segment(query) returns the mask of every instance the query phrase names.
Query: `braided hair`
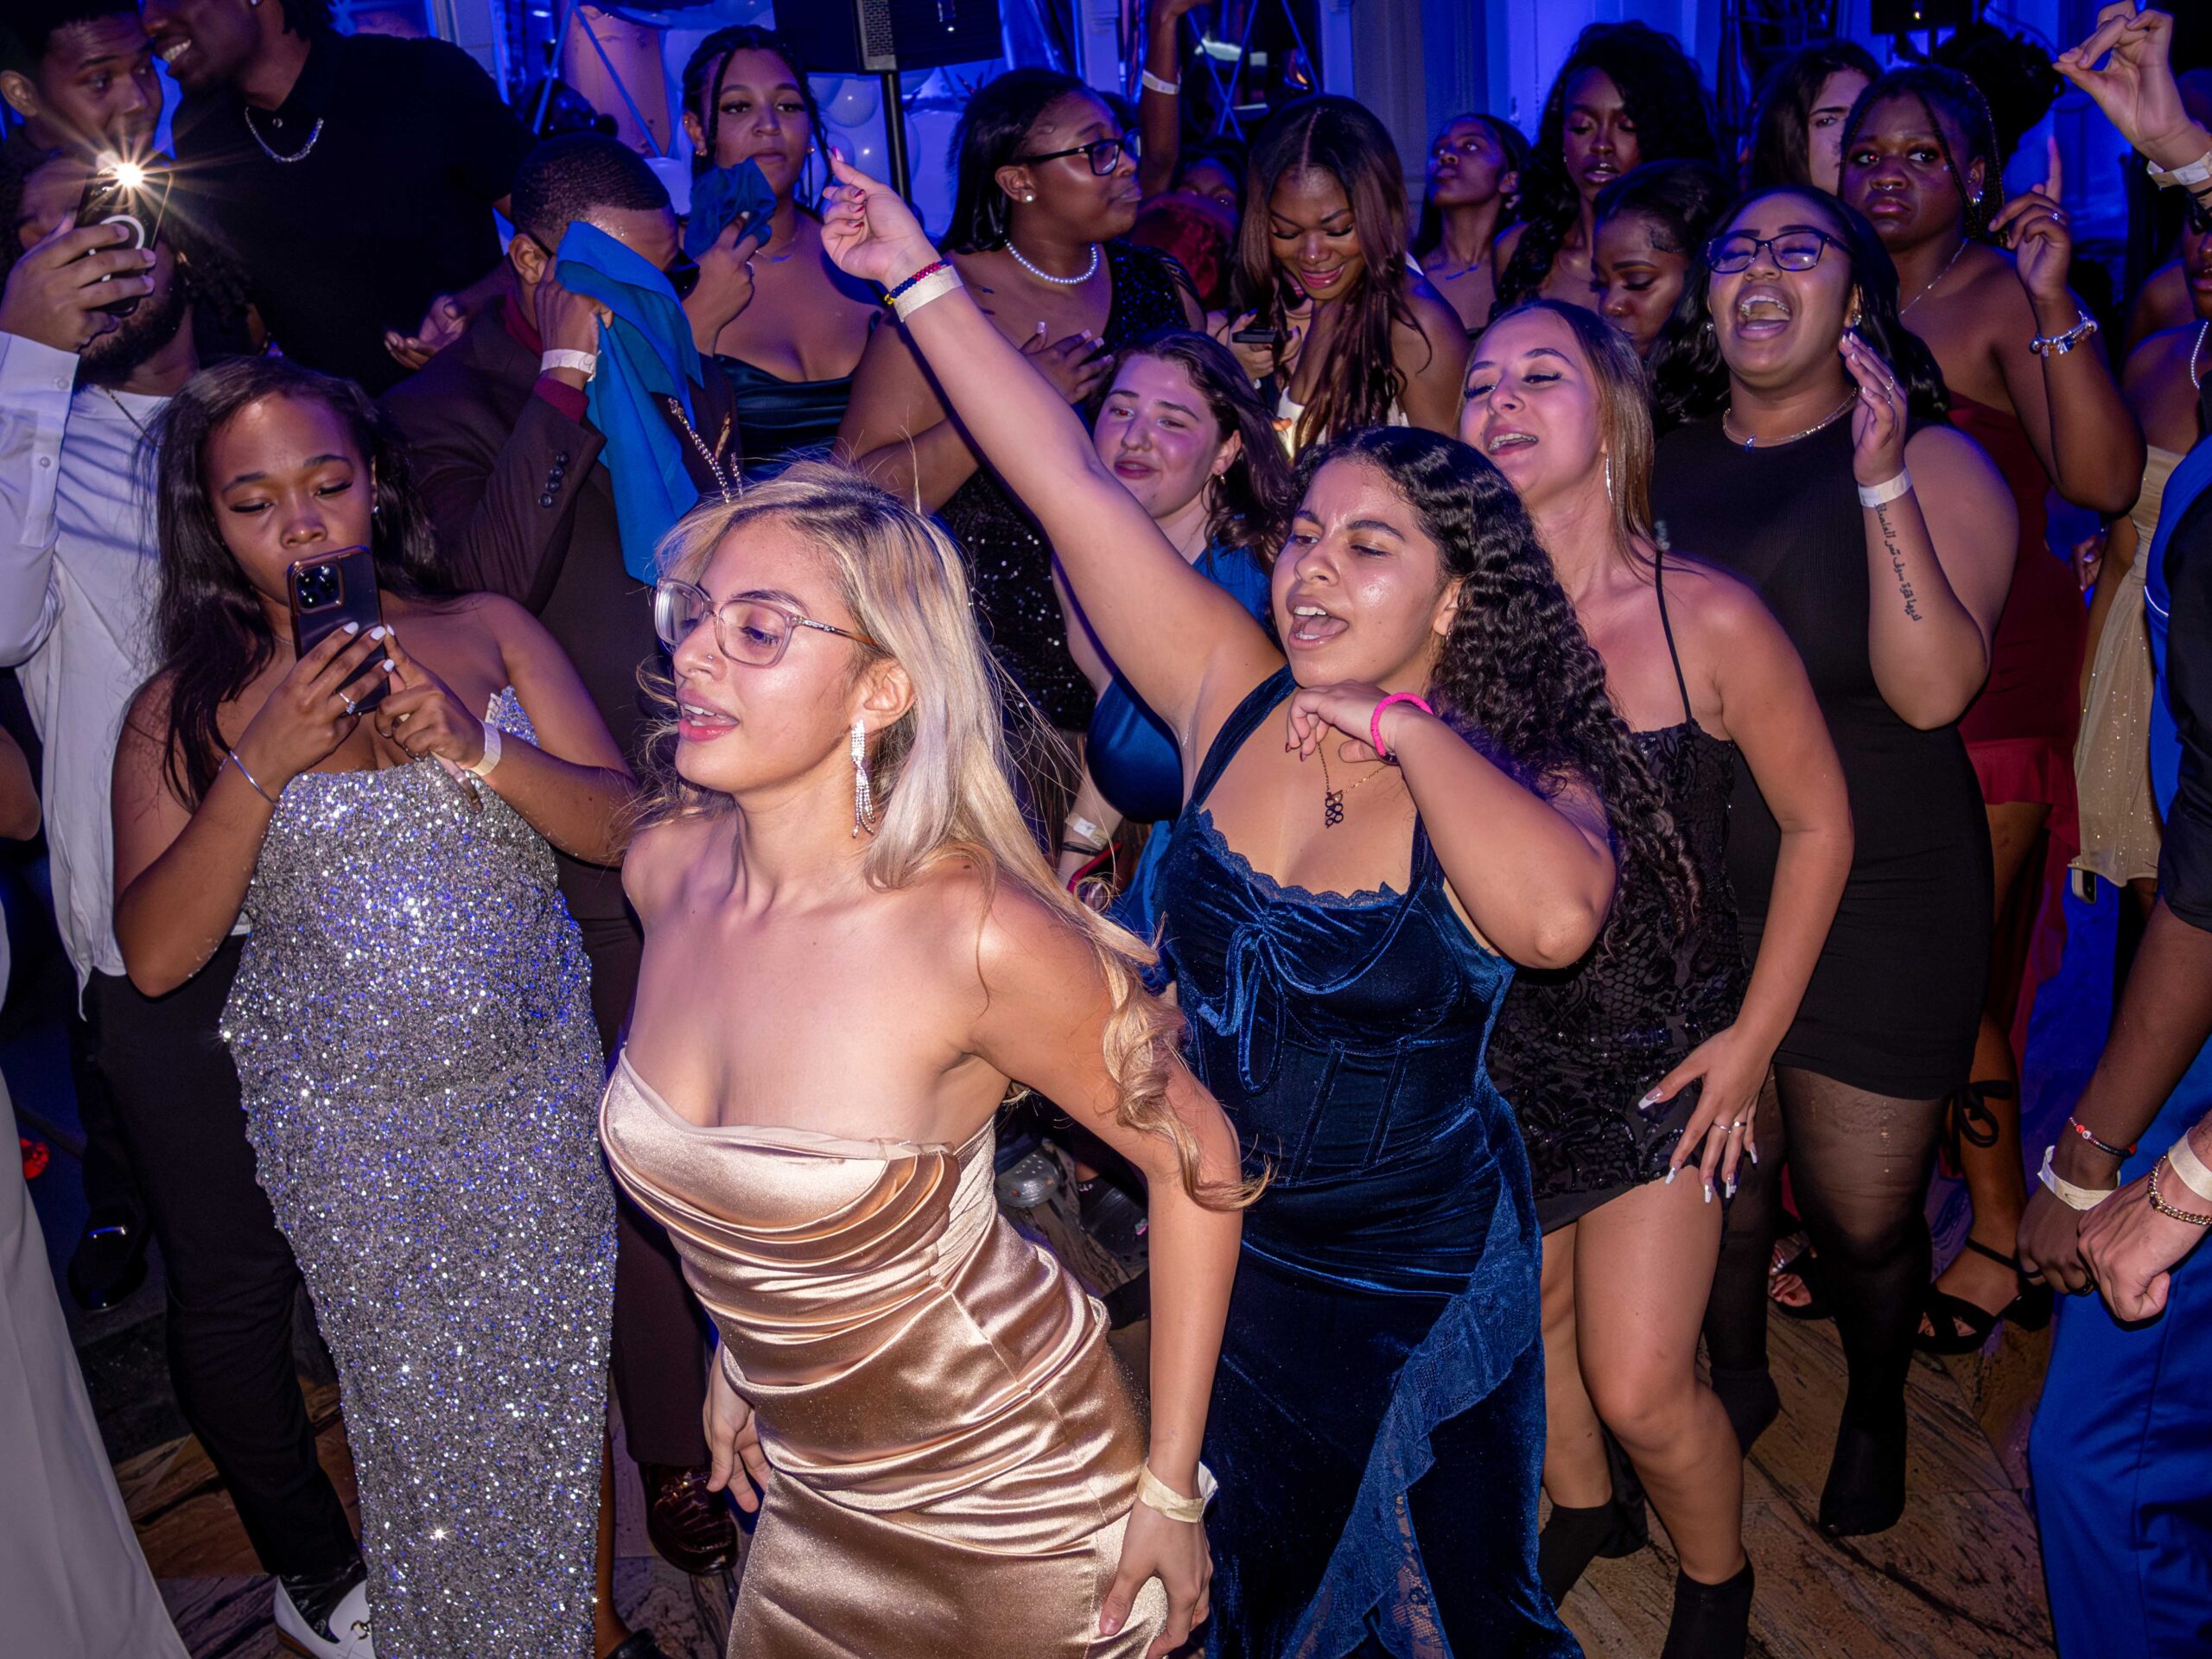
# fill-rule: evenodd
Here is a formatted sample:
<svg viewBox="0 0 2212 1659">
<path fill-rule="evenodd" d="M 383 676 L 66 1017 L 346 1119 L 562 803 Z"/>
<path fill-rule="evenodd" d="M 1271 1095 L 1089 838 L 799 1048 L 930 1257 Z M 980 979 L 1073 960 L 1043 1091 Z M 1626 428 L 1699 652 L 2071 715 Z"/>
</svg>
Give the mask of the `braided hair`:
<svg viewBox="0 0 2212 1659">
<path fill-rule="evenodd" d="M 817 141 L 823 130 L 823 117 L 802 56 L 785 35 L 757 25 L 736 25 L 718 29 L 703 39 L 687 61 L 681 81 L 681 105 L 698 121 L 702 130 L 703 151 L 693 156 L 692 171 L 696 177 L 715 168 L 721 87 L 731 57 L 740 51 L 759 51 L 778 57 L 790 71 L 806 110 L 812 135 Z"/>
<path fill-rule="evenodd" d="M 1841 145 L 1847 171 L 1851 148 L 1870 113 L 1880 105 L 1902 98 L 1916 100 L 1929 122 L 1947 169 L 1964 204 L 1965 230 L 1969 239 L 1987 240 L 1991 225 L 2002 205 L 2001 160 L 1990 107 L 1975 84 L 1957 71 L 1933 65 L 1911 65 L 1889 71 L 1871 83 L 1855 102 L 1845 123 Z M 1964 173 L 1977 159 L 1985 164 L 1979 193 L 1968 189 Z M 1961 138 L 1963 156 L 1954 149 L 1945 117 Z"/>
<path fill-rule="evenodd" d="M 1355 430 L 1309 448 L 1300 456 L 1301 495 L 1324 465 L 1343 459 L 1370 465 L 1386 476 L 1436 546 L 1446 582 L 1457 586 L 1459 601 L 1432 675 L 1430 690 L 1446 718 L 1478 752 L 1547 798 L 1580 782 L 1600 799 L 1625 880 L 1632 871 L 1662 893 L 1679 923 L 1694 911 L 1696 880 L 1665 798 L 1607 693 L 1605 665 L 1582 629 L 1518 493 L 1493 464 L 1466 443 L 1420 429 L 1376 427 Z"/>
<path fill-rule="evenodd" d="M 1591 24 L 1583 29 L 1553 82 L 1543 111 L 1530 163 L 1521 180 L 1525 227 L 1497 285 L 1493 316 L 1538 293 L 1581 212 L 1580 189 L 1566 171 L 1564 148 L 1567 93 L 1574 80 L 1588 70 L 1600 72 L 1614 83 L 1636 130 L 1639 163 L 1681 157 L 1718 163 L 1718 150 L 1711 106 L 1696 67 L 1673 37 L 1633 22 Z"/>
</svg>

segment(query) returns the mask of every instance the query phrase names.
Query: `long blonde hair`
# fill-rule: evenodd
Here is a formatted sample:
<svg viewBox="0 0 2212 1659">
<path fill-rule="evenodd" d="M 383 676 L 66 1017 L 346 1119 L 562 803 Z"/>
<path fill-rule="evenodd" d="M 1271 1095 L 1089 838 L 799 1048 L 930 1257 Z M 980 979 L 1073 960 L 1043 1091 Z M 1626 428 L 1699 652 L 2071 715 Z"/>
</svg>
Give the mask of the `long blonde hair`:
<svg viewBox="0 0 2212 1659">
<path fill-rule="evenodd" d="M 1128 1128 L 1164 1135 L 1175 1146 L 1185 1189 L 1201 1203 L 1224 1209 L 1246 1202 L 1257 1188 L 1204 1180 L 1196 1137 L 1167 1103 L 1166 1087 L 1182 1024 L 1179 1014 L 1144 988 L 1141 969 L 1156 959 L 1149 945 L 1075 899 L 1046 864 L 1016 801 L 1001 701 L 1022 695 L 996 668 L 976 630 L 963 556 L 944 531 L 852 471 L 830 464 L 800 463 L 736 499 L 702 501 L 664 538 L 658 553 L 663 575 L 695 582 L 723 539 L 772 516 L 785 521 L 822 556 L 859 628 L 879 645 L 861 647 L 856 675 L 886 657 L 901 664 L 914 690 L 907 713 L 874 736 L 869 766 L 876 805 L 874 832 L 863 856 L 866 879 L 878 890 L 906 888 L 945 859 L 972 861 L 992 887 L 1008 881 L 1088 943 L 1113 1000 L 1104 1034 L 1104 1061 L 1117 1089 L 1116 1118 Z M 673 766 L 673 691 L 664 677 L 646 678 L 663 721 L 646 747 L 640 824 L 732 810 L 731 798 L 688 784 Z"/>
</svg>

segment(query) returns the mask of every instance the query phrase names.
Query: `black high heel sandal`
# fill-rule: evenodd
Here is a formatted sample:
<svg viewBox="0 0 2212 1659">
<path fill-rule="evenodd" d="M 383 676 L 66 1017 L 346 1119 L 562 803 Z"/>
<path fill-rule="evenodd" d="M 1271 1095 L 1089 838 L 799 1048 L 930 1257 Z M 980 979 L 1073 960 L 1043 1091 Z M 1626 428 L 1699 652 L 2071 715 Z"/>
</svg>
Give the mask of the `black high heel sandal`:
<svg viewBox="0 0 2212 1659">
<path fill-rule="evenodd" d="M 1924 1295 L 1923 1308 L 1930 1330 L 1915 1332 L 1916 1349 L 1934 1355 L 1962 1355 L 1979 1351 L 2000 1321 L 2009 1321 L 2023 1331 L 2042 1331 L 2052 1319 L 2056 1295 L 2048 1283 L 2032 1283 L 2021 1277 L 2016 1296 L 2004 1307 L 1993 1312 L 1940 1290 L 1931 1281 Z M 1964 1247 L 2020 1274 L 2017 1256 L 1999 1252 L 1968 1236 Z"/>
</svg>

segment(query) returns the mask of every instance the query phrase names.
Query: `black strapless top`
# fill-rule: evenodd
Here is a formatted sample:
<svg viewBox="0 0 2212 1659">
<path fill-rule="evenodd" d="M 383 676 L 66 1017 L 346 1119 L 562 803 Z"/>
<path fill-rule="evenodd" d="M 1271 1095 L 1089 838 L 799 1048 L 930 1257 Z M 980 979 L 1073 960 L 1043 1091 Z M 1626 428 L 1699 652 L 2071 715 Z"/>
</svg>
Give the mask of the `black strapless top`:
<svg viewBox="0 0 2212 1659">
<path fill-rule="evenodd" d="M 827 458 L 850 398 L 853 375 L 811 381 L 787 381 L 740 359 L 719 355 L 714 359 L 732 385 L 736 408 L 744 475 L 749 482 L 773 476 L 798 458 Z"/>
</svg>

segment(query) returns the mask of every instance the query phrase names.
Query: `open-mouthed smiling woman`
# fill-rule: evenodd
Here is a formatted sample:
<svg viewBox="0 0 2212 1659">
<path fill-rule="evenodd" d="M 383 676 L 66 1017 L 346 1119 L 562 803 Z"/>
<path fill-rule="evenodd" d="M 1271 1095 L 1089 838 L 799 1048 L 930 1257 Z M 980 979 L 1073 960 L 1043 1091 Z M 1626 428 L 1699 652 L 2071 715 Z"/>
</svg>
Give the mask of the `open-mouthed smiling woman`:
<svg viewBox="0 0 2212 1659">
<path fill-rule="evenodd" d="M 1543 1409 L 1536 1230 L 1521 1137 L 1484 1069 L 1486 1033 L 1518 962 L 1562 968 L 1587 950 L 1612 898 L 1617 857 L 1673 868 L 1682 856 L 1648 771 L 1606 699 L 1602 673 L 1510 484 L 1471 448 L 1435 433 L 1376 428 L 1344 435 L 1304 456 L 1301 499 L 1272 577 L 1280 649 L 1243 607 L 1189 565 L 1095 452 L 1079 422 L 1030 378 L 893 193 L 842 164 L 824 225 L 834 259 L 887 287 L 953 409 L 1012 489 L 1037 512 L 1101 645 L 1178 739 L 1186 798 L 1160 884 L 1165 949 L 1189 1023 L 1186 1052 L 1237 1128 L 1248 1174 L 1273 1174 L 1248 1217 L 1208 1430 L 1208 1459 L 1223 1482 L 1211 1526 L 1220 1560 L 1209 1650 L 1221 1656 L 1354 1655 L 1385 1630 L 1465 1652 L 1573 1653 L 1533 1568 Z"/>
<path fill-rule="evenodd" d="M 1925 347 L 1897 321 L 1896 271 L 1866 219 L 1827 194 L 1791 188 L 1749 195 L 1726 217 L 1693 273 L 1682 330 L 1669 334 L 1656 372 L 1666 414 L 1688 421 L 1661 442 L 1653 484 L 1653 516 L 1669 545 L 1741 575 L 1764 599 L 1802 658 L 1842 763 L 1855 836 L 1852 872 L 1798 1013 L 1776 1052 L 1780 1123 L 1758 1121 L 1762 1151 L 1787 1147 L 1796 1204 L 1813 1239 L 1846 1351 L 1850 1387 L 1819 1517 L 1833 1535 L 1879 1532 L 1896 1522 L 1904 1503 L 1905 1382 L 1930 1246 L 1921 1208 L 1947 1096 L 1965 1081 L 1974 1049 L 1991 922 L 1990 860 L 1978 788 L 1956 722 L 1982 684 L 2012 565 L 2015 518 L 2001 479 L 1975 445 L 1942 423 L 1942 384 Z M 1764 1343 L 1767 1262 L 1778 1208 L 1779 1160 L 1764 1156 L 1732 1205 L 1706 1330 L 1715 1382 L 1747 1448 L 1776 1412 Z M 1742 772 L 1731 810 L 1728 864 L 1750 948 L 1778 920 L 1781 825 Z"/>
</svg>

